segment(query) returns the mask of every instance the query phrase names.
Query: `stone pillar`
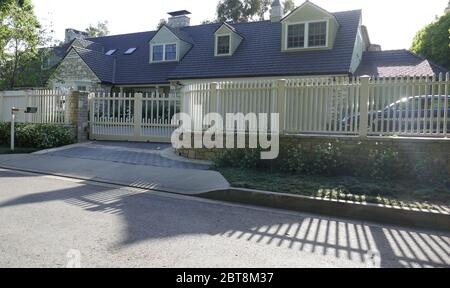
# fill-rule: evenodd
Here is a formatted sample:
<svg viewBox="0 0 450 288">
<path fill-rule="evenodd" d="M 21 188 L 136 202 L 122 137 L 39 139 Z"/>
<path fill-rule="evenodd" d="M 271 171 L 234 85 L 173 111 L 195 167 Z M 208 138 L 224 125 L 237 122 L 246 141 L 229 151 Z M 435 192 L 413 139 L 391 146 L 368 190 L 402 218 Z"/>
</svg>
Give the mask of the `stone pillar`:
<svg viewBox="0 0 450 288">
<path fill-rule="evenodd" d="M 84 142 L 89 140 L 88 134 L 89 132 L 89 98 L 88 100 L 89 93 L 87 92 L 79 92 L 78 102 L 77 121 L 77 127 L 76 125 L 77 133 L 77 141 L 80 142 Z"/>
<path fill-rule="evenodd" d="M 68 117 L 66 123 L 75 127 L 76 130 L 76 124 L 77 126 L 78 116 L 78 106 L 79 92 L 75 91 L 74 91 L 69 94 L 67 101 L 68 109 L 68 113 L 66 117 Z M 75 135 L 76 137 L 76 132 Z"/>
</svg>

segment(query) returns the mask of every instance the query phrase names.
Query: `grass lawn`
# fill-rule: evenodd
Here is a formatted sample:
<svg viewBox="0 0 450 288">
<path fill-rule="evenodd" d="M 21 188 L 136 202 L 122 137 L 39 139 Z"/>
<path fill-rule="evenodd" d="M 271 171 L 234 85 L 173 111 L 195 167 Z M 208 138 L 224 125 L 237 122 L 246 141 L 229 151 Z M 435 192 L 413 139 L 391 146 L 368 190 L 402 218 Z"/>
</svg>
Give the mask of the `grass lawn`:
<svg viewBox="0 0 450 288">
<path fill-rule="evenodd" d="M 413 181 L 402 180 L 396 181 L 385 181 L 356 177 L 325 177 L 294 175 L 292 174 L 228 168 L 219 168 L 219 172 L 235 187 L 294 194 L 329 199 L 337 199 L 350 201 L 371 203 L 413 208 L 430 209 L 437 210 L 437 206 L 444 206 L 450 209 L 450 187 L 443 185 L 418 184 Z"/>
<path fill-rule="evenodd" d="M 0 146 L 0 154 L 26 154 L 35 152 L 39 150 L 40 149 L 32 148 L 20 148 L 16 147 L 14 151 L 11 151 L 9 146 L 1 145 Z"/>
</svg>

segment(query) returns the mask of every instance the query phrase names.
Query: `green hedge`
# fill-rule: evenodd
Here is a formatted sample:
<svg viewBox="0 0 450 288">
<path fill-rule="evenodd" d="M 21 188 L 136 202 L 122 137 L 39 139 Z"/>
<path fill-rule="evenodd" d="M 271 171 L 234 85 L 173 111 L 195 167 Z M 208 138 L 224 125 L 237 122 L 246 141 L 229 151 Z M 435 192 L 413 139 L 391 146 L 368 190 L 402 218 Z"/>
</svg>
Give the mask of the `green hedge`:
<svg viewBox="0 0 450 288">
<path fill-rule="evenodd" d="M 382 180 L 403 179 L 410 179 L 416 181 L 438 183 L 450 183 L 446 161 L 440 160 L 435 160 L 426 158 L 411 162 L 404 161 L 399 152 L 391 148 L 385 148 L 381 146 L 376 148 L 368 148 L 362 147 L 358 151 L 358 157 L 344 153 L 340 141 L 330 141 L 330 142 L 319 145 L 312 151 L 304 149 L 301 145 L 293 145 L 283 146 L 278 159 L 271 161 L 264 161 L 260 160 L 260 150 L 256 149 L 244 149 L 226 150 L 214 160 L 216 167 L 221 168 L 240 168 L 265 169 L 269 167 L 274 171 L 286 172 L 299 175 L 328 176 L 353 176 L 368 177 Z"/>
<path fill-rule="evenodd" d="M 72 132 L 70 128 L 58 125 L 46 124 L 25 124 L 19 123 L 15 125 L 15 143 L 17 147 L 29 148 L 46 149 L 72 144 L 73 144 L 75 140 Z M 10 132 L 11 128 L 10 123 L 0 123 L 0 145 L 10 145 Z"/>
</svg>

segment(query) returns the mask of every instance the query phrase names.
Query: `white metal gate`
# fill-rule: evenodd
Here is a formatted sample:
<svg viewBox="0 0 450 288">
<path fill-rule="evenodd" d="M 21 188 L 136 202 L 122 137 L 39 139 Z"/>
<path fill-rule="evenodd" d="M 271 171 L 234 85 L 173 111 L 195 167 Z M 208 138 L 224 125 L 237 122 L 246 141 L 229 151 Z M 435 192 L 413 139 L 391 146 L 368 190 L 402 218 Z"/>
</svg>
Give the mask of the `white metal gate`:
<svg viewBox="0 0 450 288">
<path fill-rule="evenodd" d="M 90 96 L 90 139 L 95 140 L 134 141 L 170 142 L 172 133 L 178 128 L 177 124 L 172 122 L 172 119 L 175 114 L 180 112 L 180 99 L 176 94 L 142 93 L 125 94 L 98 94 Z"/>
</svg>

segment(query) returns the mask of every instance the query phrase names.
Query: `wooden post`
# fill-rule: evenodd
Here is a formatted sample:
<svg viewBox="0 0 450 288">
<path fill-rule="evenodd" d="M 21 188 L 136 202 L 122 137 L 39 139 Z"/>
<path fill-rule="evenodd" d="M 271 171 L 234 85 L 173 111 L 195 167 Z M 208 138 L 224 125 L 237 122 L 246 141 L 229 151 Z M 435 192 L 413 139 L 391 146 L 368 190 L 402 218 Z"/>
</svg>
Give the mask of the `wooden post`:
<svg viewBox="0 0 450 288">
<path fill-rule="evenodd" d="M 135 93 L 134 98 L 134 137 L 137 138 L 136 140 L 141 137 L 141 133 L 142 115 L 142 104 L 143 94 L 141 93 Z"/>
<path fill-rule="evenodd" d="M 361 79 L 361 86 L 360 113 L 360 129 L 359 136 L 365 139 L 368 135 L 368 128 L 369 122 L 368 124 L 369 110 L 369 94 L 370 92 L 369 87 L 369 83 L 370 77 L 368 76 L 362 76 Z"/>
<path fill-rule="evenodd" d="M 218 95 L 217 91 L 218 83 L 216 82 L 214 82 L 210 84 L 210 113 L 214 113 L 219 112 L 218 109 Z"/>
<path fill-rule="evenodd" d="M 277 104 L 279 116 L 279 132 L 281 135 L 284 134 L 285 130 L 286 118 L 286 85 L 287 81 L 284 79 L 280 79 L 282 80 L 277 80 Z"/>
</svg>

